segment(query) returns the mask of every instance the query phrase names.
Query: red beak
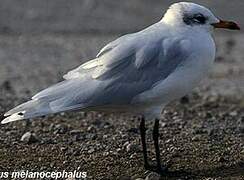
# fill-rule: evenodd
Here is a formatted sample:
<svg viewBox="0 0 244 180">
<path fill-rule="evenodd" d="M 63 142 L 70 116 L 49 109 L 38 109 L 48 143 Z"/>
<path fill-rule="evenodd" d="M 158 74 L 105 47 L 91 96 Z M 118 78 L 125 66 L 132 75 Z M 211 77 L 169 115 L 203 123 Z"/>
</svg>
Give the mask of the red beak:
<svg viewBox="0 0 244 180">
<path fill-rule="evenodd" d="M 216 23 L 214 23 L 212 24 L 214 28 L 223 28 L 233 30 L 240 30 L 240 28 L 238 24 L 234 22 L 230 21 L 226 21 L 220 20 L 220 22 Z"/>
</svg>

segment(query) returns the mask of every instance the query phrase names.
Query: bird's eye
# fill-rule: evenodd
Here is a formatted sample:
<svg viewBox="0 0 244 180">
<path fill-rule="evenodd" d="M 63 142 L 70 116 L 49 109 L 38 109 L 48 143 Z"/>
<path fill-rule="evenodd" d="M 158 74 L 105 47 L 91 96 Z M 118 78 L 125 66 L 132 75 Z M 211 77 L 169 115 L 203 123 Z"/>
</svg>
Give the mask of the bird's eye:
<svg viewBox="0 0 244 180">
<path fill-rule="evenodd" d="M 190 15 L 188 14 L 184 14 L 183 19 L 183 20 L 185 24 L 193 26 L 194 25 L 201 25 L 205 24 L 208 18 L 206 17 L 202 14 L 198 13 L 199 14 Z"/>
<path fill-rule="evenodd" d="M 194 16 L 194 20 L 200 24 L 205 24 L 206 20 L 206 19 L 202 14 L 198 14 Z"/>
</svg>

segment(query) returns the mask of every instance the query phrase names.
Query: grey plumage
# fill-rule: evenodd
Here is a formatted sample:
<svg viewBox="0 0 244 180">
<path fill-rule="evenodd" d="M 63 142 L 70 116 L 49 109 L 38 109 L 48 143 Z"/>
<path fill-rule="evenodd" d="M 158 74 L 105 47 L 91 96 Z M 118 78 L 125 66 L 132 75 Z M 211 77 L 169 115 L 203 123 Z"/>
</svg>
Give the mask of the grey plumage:
<svg viewBox="0 0 244 180">
<path fill-rule="evenodd" d="M 90 61 L 71 71 L 64 76 L 65 80 L 40 92 L 31 99 L 34 99 L 13 109 L 5 114 L 7 116 L 22 112 L 23 115 L 15 118 L 21 119 L 25 119 L 47 114 L 76 109 L 89 109 L 89 107 L 116 106 L 130 104 L 133 98 L 139 94 L 150 89 L 158 82 L 166 78 L 187 59 L 185 50 L 181 44 L 182 38 L 169 39 L 160 34 L 161 39 L 157 37 L 159 31 L 155 32 L 155 27 L 159 28 L 156 24 L 140 32 L 130 35 L 124 36 L 110 43 L 101 50 L 95 59 Z"/>
</svg>

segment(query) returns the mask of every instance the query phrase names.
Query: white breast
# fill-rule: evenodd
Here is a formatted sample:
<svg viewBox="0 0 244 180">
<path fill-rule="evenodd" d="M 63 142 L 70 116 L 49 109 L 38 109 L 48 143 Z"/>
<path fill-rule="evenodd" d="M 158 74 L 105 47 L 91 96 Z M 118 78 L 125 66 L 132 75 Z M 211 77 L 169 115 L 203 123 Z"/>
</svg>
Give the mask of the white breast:
<svg viewBox="0 0 244 180">
<path fill-rule="evenodd" d="M 203 78 L 206 77 L 213 64 L 215 56 L 215 44 L 211 36 L 205 34 L 201 36 L 203 37 L 192 38 L 191 43 L 185 43 L 186 48 L 191 48 L 191 53 L 185 62 L 183 66 L 182 66 L 176 70 L 170 75 L 165 79 L 160 82 L 153 88 L 147 91 L 142 93 L 135 98 L 135 101 L 146 104 L 153 107 L 165 105 L 172 101 L 181 97 L 187 94 L 192 91 L 192 89 L 196 87 Z"/>
</svg>

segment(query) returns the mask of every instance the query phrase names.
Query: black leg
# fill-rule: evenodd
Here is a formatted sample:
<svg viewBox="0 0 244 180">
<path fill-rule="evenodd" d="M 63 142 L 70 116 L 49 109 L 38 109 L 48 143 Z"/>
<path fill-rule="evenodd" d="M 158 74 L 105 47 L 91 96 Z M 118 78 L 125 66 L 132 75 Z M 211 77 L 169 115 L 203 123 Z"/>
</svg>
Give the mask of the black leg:
<svg viewBox="0 0 244 180">
<path fill-rule="evenodd" d="M 143 150 L 144 164 L 145 169 L 148 170 L 156 172 L 161 174 L 165 174 L 168 172 L 166 167 L 162 166 L 161 165 L 160 153 L 159 144 L 159 120 L 157 119 L 156 118 L 153 130 L 153 138 L 155 149 L 156 155 L 156 159 L 157 163 L 156 167 L 152 165 L 151 166 L 148 162 L 147 150 L 146 143 L 146 134 L 145 119 L 146 118 L 142 117 L 140 123 L 140 130 L 142 146 Z"/>
<path fill-rule="evenodd" d="M 140 127 L 141 141 L 143 150 L 144 164 L 145 169 L 147 169 L 148 170 L 150 166 L 149 166 L 147 154 L 146 139 L 146 132 L 145 123 L 145 119 L 146 118 L 142 117 L 141 116 Z"/>
<path fill-rule="evenodd" d="M 153 138 L 155 150 L 156 156 L 157 168 L 157 172 L 161 173 L 165 173 L 167 172 L 167 168 L 166 167 L 162 167 L 161 162 L 160 154 L 159 141 L 159 119 L 156 119 L 155 122 L 153 130 Z"/>
<path fill-rule="evenodd" d="M 159 141 L 158 143 L 159 139 L 159 121 L 160 120 L 156 119 L 154 124 L 153 133 L 153 138 L 155 149 L 156 154 L 157 168 L 161 168 L 161 161 L 160 156 Z"/>
</svg>

